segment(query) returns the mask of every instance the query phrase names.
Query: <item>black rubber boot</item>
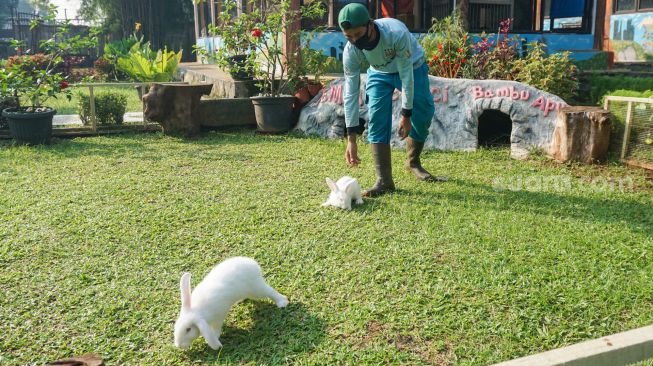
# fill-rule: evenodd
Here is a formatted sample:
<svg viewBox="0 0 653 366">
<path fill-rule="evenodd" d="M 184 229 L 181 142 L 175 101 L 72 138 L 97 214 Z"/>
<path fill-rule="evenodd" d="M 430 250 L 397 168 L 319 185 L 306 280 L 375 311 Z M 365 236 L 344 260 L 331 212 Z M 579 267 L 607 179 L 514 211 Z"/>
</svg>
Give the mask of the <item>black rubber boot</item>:
<svg viewBox="0 0 653 366">
<path fill-rule="evenodd" d="M 375 197 L 395 191 L 395 186 L 392 177 L 391 154 L 390 144 L 371 144 L 372 153 L 375 165 L 377 176 L 377 181 L 373 187 L 363 192 L 363 196 L 370 197 Z"/>
<path fill-rule="evenodd" d="M 406 147 L 407 153 L 406 168 L 412 172 L 419 180 L 431 182 L 444 182 L 448 180 L 448 178 L 439 176 L 439 177 L 434 176 L 424 169 L 421 164 L 420 157 L 422 151 L 424 146 L 424 142 L 417 142 L 409 136 L 406 140 L 407 142 Z"/>
</svg>

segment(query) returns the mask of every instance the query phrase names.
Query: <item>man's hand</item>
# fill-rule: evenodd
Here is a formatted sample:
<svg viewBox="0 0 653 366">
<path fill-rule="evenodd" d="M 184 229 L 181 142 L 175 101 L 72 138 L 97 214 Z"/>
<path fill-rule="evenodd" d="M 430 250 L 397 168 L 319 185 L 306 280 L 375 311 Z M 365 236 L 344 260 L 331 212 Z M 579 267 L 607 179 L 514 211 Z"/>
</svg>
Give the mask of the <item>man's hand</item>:
<svg viewBox="0 0 653 366">
<path fill-rule="evenodd" d="M 356 134 L 352 132 L 348 137 L 348 141 L 345 155 L 346 163 L 350 166 L 356 166 L 360 163 L 360 159 L 358 156 L 357 151 Z"/>
<path fill-rule="evenodd" d="M 400 126 L 398 132 L 398 134 L 401 140 L 404 140 L 409 134 L 411 130 L 411 126 L 410 117 L 402 116 L 401 115 Z"/>
</svg>

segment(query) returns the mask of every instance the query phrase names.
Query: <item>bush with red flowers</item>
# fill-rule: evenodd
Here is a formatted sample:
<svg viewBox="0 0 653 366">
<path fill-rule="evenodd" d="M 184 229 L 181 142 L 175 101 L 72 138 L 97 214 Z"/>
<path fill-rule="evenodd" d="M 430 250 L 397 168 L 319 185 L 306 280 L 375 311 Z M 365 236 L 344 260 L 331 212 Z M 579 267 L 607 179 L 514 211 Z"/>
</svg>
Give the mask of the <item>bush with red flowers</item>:
<svg viewBox="0 0 653 366">
<path fill-rule="evenodd" d="M 427 56 L 430 73 L 436 76 L 451 78 L 456 78 L 460 76 L 471 55 L 469 37 L 465 31 L 458 13 L 454 13 L 453 15 L 435 23 L 426 36 L 420 40 Z"/>
</svg>

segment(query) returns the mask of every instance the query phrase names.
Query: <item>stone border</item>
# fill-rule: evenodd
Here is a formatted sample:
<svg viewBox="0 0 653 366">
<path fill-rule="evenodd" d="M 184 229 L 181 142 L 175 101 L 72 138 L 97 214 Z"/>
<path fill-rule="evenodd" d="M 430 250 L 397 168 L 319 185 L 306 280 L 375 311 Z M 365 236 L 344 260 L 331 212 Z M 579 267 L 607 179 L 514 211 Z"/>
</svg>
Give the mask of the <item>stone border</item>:
<svg viewBox="0 0 653 366">
<path fill-rule="evenodd" d="M 616 366 L 627 365 L 653 358 L 653 324 L 644 327 L 604 337 L 541 353 L 496 364 L 493 366 L 530 366 L 534 365 L 541 366 Z"/>
</svg>

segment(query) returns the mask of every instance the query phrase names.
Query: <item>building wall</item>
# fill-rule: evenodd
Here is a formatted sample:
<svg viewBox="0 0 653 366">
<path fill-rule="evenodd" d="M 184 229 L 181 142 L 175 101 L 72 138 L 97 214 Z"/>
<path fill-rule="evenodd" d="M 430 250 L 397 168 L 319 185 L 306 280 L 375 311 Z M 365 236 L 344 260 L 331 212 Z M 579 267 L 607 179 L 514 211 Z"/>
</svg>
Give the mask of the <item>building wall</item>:
<svg viewBox="0 0 653 366">
<path fill-rule="evenodd" d="M 549 53 L 555 53 L 565 51 L 571 51 L 571 57 L 576 60 L 580 61 L 588 59 L 600 52 L 593 49 L 594 39 L 594 35 L 590 34 L 539 34 L 519 34 L 510 36 L 515 36 L 519 39 L 525 39 L 527 43 L 538 41 L 546 44 Z M 342 60 L 342 53 L 347 42 L 341 32 L 323 32 L 317 34 L 315 38 L 311 41 L 311 48 L 318 50 L 322 50 L 325 55 L 334 57 L 338 60 Z M 422 37 L 425 33 L 413 33 L 417 38 Z"/>
<path fill-rule="evenodd" d="M 615 62 L 653 62 L 653 12 L 647 12 L 645 13 L 617 14 L 610 15 L 610 33 L 611 47 L 614 53 Z"/>
</svg>

